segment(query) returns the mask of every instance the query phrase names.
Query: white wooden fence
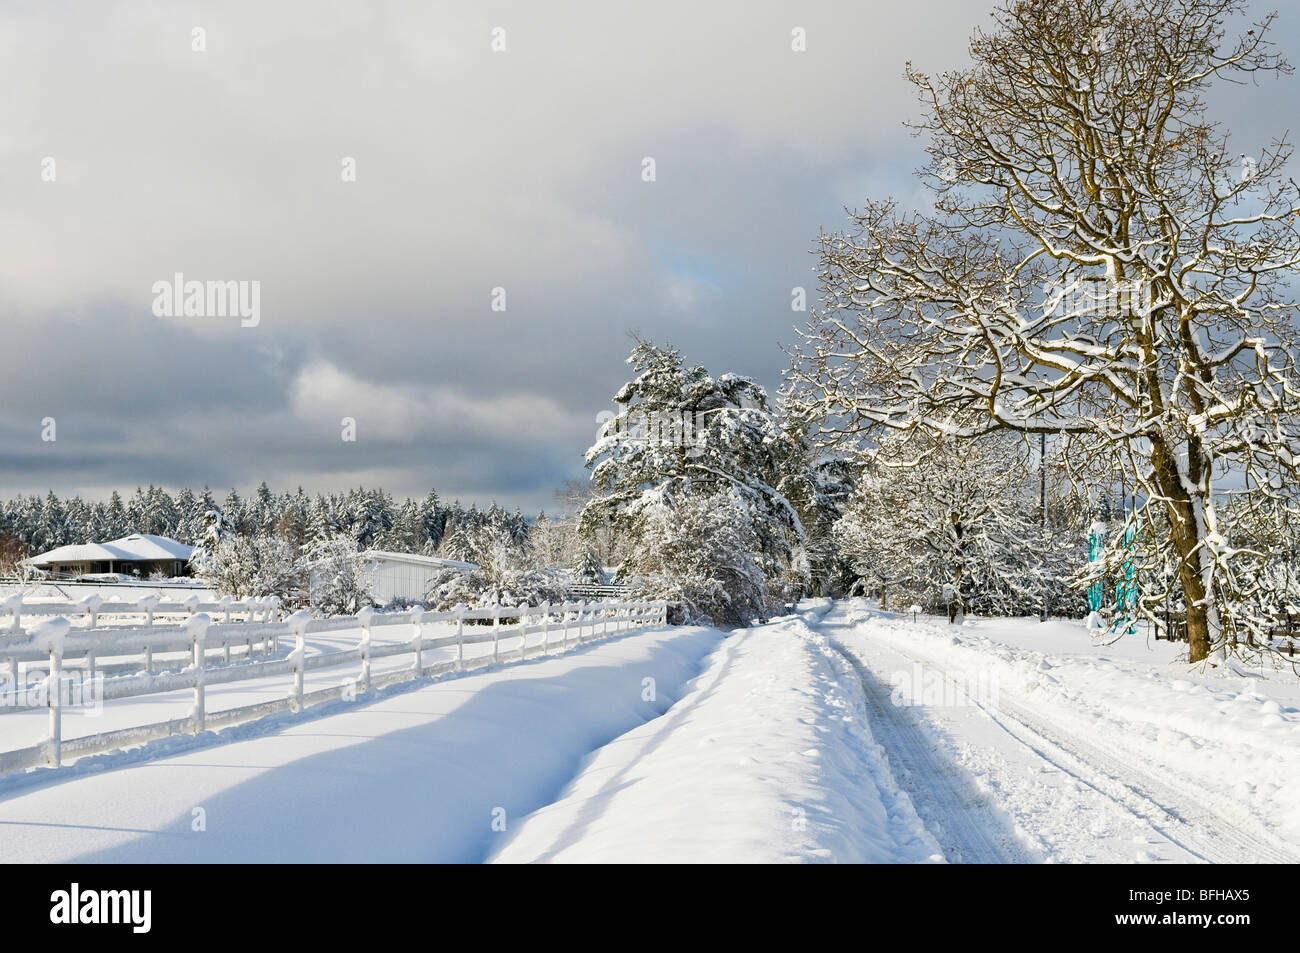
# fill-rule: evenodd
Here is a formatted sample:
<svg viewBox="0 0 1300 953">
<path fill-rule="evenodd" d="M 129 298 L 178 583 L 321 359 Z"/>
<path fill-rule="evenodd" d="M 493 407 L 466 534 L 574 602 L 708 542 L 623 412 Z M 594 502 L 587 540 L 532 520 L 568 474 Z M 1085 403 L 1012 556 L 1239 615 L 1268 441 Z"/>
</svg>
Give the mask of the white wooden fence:
<svg viewBox="0 0 1300 953">
<path fill-rule="evenodd" d="M 248 721 L 282 711 L 301 712 L 307 707 L 395 683 L 526 658 L 530 648 L 545 654 L 644 626 L 666 624 L 666 602 L 581 602 L 539 606 L 380 613 L 365 608 L 356 616 L 313 619 L 305 609 L 277 622 L 267 618 L 279 608 L 264 602 L 260 606 L 244 605 L 245 621 L 215 622 L 207 612 L 195 611 L 179 624 L 154 624 L 152 619 L 171 607 L 155 604 L 145 625 L 75 629 L 64 615 L 45 619 L 27 633 L 15 626 L 23 613 L 45 612 L 35 606 L 4 605 L 14 616 L 15 627 L 6 635 L 0 628 L 0 658 L 7 659 L 12 676 L 13 702 L 0 711 L 32 710 L 33 705 L 19 703 L 19 664 L 48 661 L 42 703 L 48 710 L 48 737 L 29 747 L 0 751 L 0 773 L 47 765 L 57 767 L 67 758 L 121 749 L 176 734 L 193 733 Z M 141 657 L 139 671 L 102 680 L 102 701 L 146 696 L 186 689 L 192 691 L 192 705 L 186 717 L 63 739 L 64 658 L 85 657 L 89 678 L 95 678 L 95 658 Z M 273 677 L 285 676 L 285 697 L 213 712 L 206 710 L 205 686 Z M 361 636 L 354 648 L 306 654 L 305 636 L 360 628 Z M 306 691 L 305 672 L 345 665 L 357 665 L 356 677 L 327 688 Z M 154 652 L 185 652 L 186 664 L 174 671 L 154 672 Z M 371 660 L 411 654 L 411 665 L 372 676 Z M 374 645 L 371 637 L 376 628 L 411 626 L 412 636 Z M 455 647 L 455 658 L 425 665 L 425 651 Z M 492 643 L 492 655 L 466 659 L 465 646 Z M 295 645 L 286 657 L 275 657 L 280 639 L 292 637 Z M 454 627 L 454 634 L 425 638 L 425 627 Z M 231 646 L 244 646 L 243 660 L 232 663 Z M 226 604 L 221 611 L 235 612 L 239 604 Z M 530 646 L 530 637 L 540 634 L 543 639 Z"/>
<path fill-rule="evenodd" d="M 0 598 L 0 636 L 4 631 L 4 619 L 9 618 L 11 632 L 20 631 L 23 617 L 54 616 L 86 616 L 89 628 L 95 628 L 100 617 L 145 615 L 145 625 L 152 625 L 153 619 L 171 616 L 190 616 L 200 612 L 222 614 L 226 623 L 241 615 L 245 621 L 270 621 L 281 617 L 281 603 L 277 597 L 249 597 L 241 599 L 226 596 L 214 601 L 202 601 L 196 594 L 181 600 L 165 601 L 152 594 L 140 596 L 131 600 L 106 600 L 98 595 L 89 595 L 76 602 L 25 601 L 22 593 Z"/>
</svg>

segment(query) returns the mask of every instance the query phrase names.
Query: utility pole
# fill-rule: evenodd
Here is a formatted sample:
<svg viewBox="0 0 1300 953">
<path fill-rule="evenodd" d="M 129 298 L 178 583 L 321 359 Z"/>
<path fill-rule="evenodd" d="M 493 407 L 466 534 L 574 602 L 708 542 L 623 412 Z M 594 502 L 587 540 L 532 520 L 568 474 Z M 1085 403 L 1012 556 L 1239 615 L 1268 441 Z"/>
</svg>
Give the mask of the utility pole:
<svg viewBox="0 0 1300 953">
<path fill-rule="evenodd" d="M 1045 431 L 1040 434 L 1040 546 L 1044 546 L 1043 555 L 1046 560 L 1046 523 L 1047 519 L 1046 496 Z M 1047 591 L 1044 586 L 1040 610 L 1040 622 L 1047 622 Z"/>
</svg>

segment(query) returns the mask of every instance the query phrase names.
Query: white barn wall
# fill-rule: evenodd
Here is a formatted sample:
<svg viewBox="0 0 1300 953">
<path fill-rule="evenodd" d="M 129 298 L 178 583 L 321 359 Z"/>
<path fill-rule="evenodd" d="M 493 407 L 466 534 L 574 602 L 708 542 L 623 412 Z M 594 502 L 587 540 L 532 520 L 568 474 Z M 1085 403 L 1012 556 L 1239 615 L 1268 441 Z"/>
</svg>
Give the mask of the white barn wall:
<svg viewBox="0 0 1300 953">
<path fill-rule="evenodd" d="M 370 551 L 365 554 L 366 564 L 365 574 L 375 603 L 383 607 L 397 597 L 409 601 L 421 601 L 425 599 L 433 579 L 448 568 L 471 570 L 477 567 L 470 564 L 411 554 L 397 554 L 378 551 Z"/>
</svg>

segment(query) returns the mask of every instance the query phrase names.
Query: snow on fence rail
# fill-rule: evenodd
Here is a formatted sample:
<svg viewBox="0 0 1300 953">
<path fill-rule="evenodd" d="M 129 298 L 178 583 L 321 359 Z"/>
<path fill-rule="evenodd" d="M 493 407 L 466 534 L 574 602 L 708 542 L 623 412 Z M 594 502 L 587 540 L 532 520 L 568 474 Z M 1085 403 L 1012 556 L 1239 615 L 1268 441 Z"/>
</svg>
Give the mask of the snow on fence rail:
<svg viewBox="0 0 1300 953">
<path fill-rule="evenodd" d="M 131 601 L 105 600 L 99 595 L 89 595 L 74 603 L 48 601 L 26 602 L 23 594 L 19 593 L 0 599 L 0 635 L 4 632 L 3 621 L 7 615 L 10 619 L 9 631 L 20 631 L 23 616 L 87 616 L 89 629 L 97 626 L 99 616 L 145 615 L 147 625 L 151 625 L 155 617 L 190 616 L 200 612 L 223 614 L 225 622 L 234 621 L 234 616 L 243 615 L 245 621 L 270 621 L 281 618 L 281 603 L 277 597 L 247 597 L 239 600 L 227 595 L 217 600 L 204 602 L 196 594 L 179 601 L 165 601 L 154 595 L 145 595 Z"/>
<path fill-rule="evenodd" d="M 528 657 L 529 637 L 540 633 L 542 654 L 644 626 L 666 624 L 667 602 L 581 602 L 531 607 L 460 608 L 441 612 L 378 613 L 368 608 L 354 616 L 314 619 L 303 609 L 282 621 L 214 622 L 206 612 L 195 612 L 180 624 L 76 629 L 62 615 L 47 619 L 26 632 L 0 634 L 0 657 L 8 659 L 16 701 L 19 662 L 49 661 L 43 694 L 49 714 L 47 739 L 35 745 L 0 752 L 0 773 L 63 763 L 64 758 L 111 751 L 180 733 L 194 733 L 251 720 L 282 711 L 301 712 L 307 707 L 391 684 Z M 103 700 L 139 697 L 186 689 L 194 692 L 190 712 L 184 717 L 69 739 L 62 738 L 65 656 L 85 655 L 93 679 L 94 656 L 143 654 L 143 671 L 103 681 Z M 208 713 L 205 686 L 276 676 L 293 676 L 285 697 Z M 361 628 L 356 648 L 307 655 L 305 635 Z M 303 678 L 307 671 L 351 664 L 360 665 L 355 681 L 306 692 Z M 154 651 L 186 651 L 190 662 L 178 671 L 154 673 L 152 655 Z M 231 643 L 248 645 L 245 663 L 209 669 L 208 649 L 224 649 L 224 661 L 229 663 Z M 413 637 L 373 646 L 371 636 L 376 628 L 413 625 Z M 372 676 L 371 660 L 407 654 L 414 656 L 409 667 Z M 287 657 L 253 660 L 255 647 L 271 656 L 283 637 L 294 637 L 294 647 Z M 456 647 L 456 658 L 425 665 L 424 651 Z M 425 625 L 442 623 L 456 626 L 453 635 L 425 639 Z M 466 660 L 466 645 L 492 643 L 491 657 Z M 511 657 L 503 659 L 502 641 L 519 640 L 507 650 Z M 10 710 L 34 707 L 13 705 Z"/>
<path fill-rule="evenodd" d="M 631 587 L 607 584 L 602 585 L 594 584 L 579 584 L 570 585 L 569 590 L 572 594 L 586 598 L 598 598 L 613 599 L 624 598 L 632 591 Z"/>
</svg>

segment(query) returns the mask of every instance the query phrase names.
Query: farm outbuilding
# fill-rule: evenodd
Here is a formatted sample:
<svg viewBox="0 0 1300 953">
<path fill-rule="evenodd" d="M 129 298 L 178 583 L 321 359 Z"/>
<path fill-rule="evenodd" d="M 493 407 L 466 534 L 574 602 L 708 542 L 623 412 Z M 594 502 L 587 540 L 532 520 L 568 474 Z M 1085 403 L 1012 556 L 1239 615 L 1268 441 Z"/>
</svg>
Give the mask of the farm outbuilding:
<svg viewBox="0 0 1300 953">
<path fill-rule="evenodd" d="M 366 575 L 370 585 L 372 598 L 379 605 L 386 605 L 396 599 L 412 602 L 424 600 L 433 579 L 447 569 L 470 571 L 480 568 L 475 564 L 416 554 L 401 553 L 379 550 L 369 550 L 364 553 Z"/>
</svg>

